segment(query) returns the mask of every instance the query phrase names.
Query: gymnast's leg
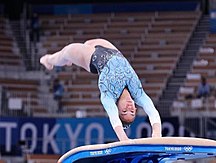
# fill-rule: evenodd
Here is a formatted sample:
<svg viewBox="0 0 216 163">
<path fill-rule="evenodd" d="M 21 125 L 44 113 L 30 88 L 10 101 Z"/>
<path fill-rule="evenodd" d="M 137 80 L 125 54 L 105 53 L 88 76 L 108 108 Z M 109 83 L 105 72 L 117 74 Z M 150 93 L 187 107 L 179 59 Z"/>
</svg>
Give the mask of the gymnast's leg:
<svg viewBox="0 0 216 163">
<path fill-rule="evenodd" d="M 112 43 L 104 39 L 98 38 L 99 39 L 94 39 L 88 40 L 83 44 L 88 45 L 94 47 L 97 45 L 100 45 L 107 48 L 118 50 Z"/>
<path fill-rule="evenodd" d="M 89 45 L 81 43 L 73 43 L 64 47 L 63 49 L 52 54 L 46 54 L 45 56 L 41 57 L 40 62 L 42 64 L 49 70 L 53 69 L 53 66 L 70 66 L 73 64 L 82 67 L 88 71 L 89 71 L 89 67 L 90 59 L 92 55 L 95 50 L 95 48 Z"/>
</svg>

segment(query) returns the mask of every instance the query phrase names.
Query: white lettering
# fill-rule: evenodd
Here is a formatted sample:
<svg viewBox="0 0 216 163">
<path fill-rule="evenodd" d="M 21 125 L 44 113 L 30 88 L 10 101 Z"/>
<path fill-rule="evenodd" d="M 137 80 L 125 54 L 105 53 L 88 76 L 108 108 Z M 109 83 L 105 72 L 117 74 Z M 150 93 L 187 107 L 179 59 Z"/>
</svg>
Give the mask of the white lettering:
<svg viewBox="0 0 216 163">
<path fill-rule="evenodd" d="M 162 128 L 164 130 L 168 130 L 167 135 L 162 135 L 165 136 L 173 136 L 175 131 L 174 128 L 174 127 L 171 123 L 167 122 L 164 122 Z"/>
<path fill-rule="evenodd" d="M 92 151 L 91 150 L 90 155 L 102 155 L 103 153 L 103 151 Z"/>
<path fill-rule="evenodd" d="M 21 129 L 21 140 L 25 140 L 27 139 L 32 141 L 31 147 L 28 149 L 31 153 L 32 152 L 35 150 L 37 143 L 37 130 L 35 125 L 31 123 L 27 123 L 23 125 Z M 32 132 L 32 136 L 31 138 L 27 138 L 26 135 L 27 130 L 30 130 Z"/>
<path fill-rule="evenodd" d="M 65 124 L 65 126 L 67 133 L 69 137 L 70 145 L 71 148 L 73 148 L 77 146 L 77 140 L 80 133 L 83 127 L 83 124 L 78 124 L 74 133 L 72 130 L 70 124 Z"/>
<path fill-rule="evenodd" d="M 100 124 L 96 123 L 91 123 L 93 124 L 90 124 L 86 130 L 86 135 L 85 140 L 86 142 L 84 143 L 89 144 L 91 144 L 91 138 L 92 140 L 91 135 L 92 130 L 96 129 L 98 132 L 98 138 L 97 143 L 99 143 L 99 144 L 104 142 L 104 132 L 103 128 Z"/>
<path fill-rule="evenodd" d="M 43 131 L 44 131 L 43 136 L 43 141 L 44 139 L 43 144 L 42 151 L 43 153 L 47 153 L 48 151 L 48 144 L 50 143 L 51 146 L 55 154 L 56 152 L 56 154 L 60 153 L 60 152 L 54 138 L 55 133 L 56 133 L 60 126 L 59 124 L 54 125 L 54 126 L 50 132 L 51 133 L 48 133 L 49 127 L 49 125 L 48 124 L 44 124 Z"/>
<path fill-rule="evenodd" d="M 151 135 L 151 128 L 150 124 L 146 123 L 140 123 L 137 127 L 136 132 L 136 136 L 137 138 L 141 138 L 142 136 L 142 131 L 144 128 L 147 132 L 147 137 L 150 137 Z"/>
<path fill-rule="evenodd" d="M 183 149 L 180 147 L 165 147 L 165 150 L 168 151 L 181 151 Z"/>
<path fill-rule="evenodd" d="M 13 122 L 9 123 L 11 122 L 1 122 L 0 124 L 0 128 L 5 128 L 6 132 L 5 137 L 6 141 L 5 139 L 6 145 L 6 151 L 9 152 L 11 151 L 11 146 L 12 140 L 11 142 L 12 136 L 11 138 L 12 134 L 12 128 L 16 128 L 17 126 L 17 124 L 15 123 L 11 123 Z"/>
</svg>

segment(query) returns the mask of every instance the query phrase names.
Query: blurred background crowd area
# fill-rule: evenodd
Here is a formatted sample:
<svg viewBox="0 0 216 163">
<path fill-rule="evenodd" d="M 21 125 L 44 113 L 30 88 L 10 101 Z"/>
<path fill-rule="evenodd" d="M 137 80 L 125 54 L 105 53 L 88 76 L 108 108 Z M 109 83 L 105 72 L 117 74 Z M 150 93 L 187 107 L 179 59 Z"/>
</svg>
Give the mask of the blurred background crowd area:
<svg viewBox="0 0 216 163">
<path fill-rule="evenodd" d="M 58 134 L 52 136 L 62 150 L 57 150 L 51 142 L 47 141 L 47 150 L 44 146 L 44 135 L 47 123 L 54 128 L 47 129 L 47 136 L 56 130 L 60 120 L 62 125 L 69 123 L 74 124 L 73 128 L 78 129 L 80 121 L 86 126 L 93 121 L 101 122 L 109 125 L 106 113 L 100 102 L 97 84 L 97 75 L 91 74 L 76 66 L 68 67 L 55 67 L 53 71 L 48 71 L 39 64 L 39 57 L 60 50 L 66 45 L 75 42 L 84 42 L 88 39 L 97 38 L 105 38 L 112 42 L 124 55 L 128 59 L 140 78 L 145 92 L 150 96 L 161 115 L 162 122 L 168 122 L 173 128 L 172 130 L 164 123 L 163 132 L 165 136 L 194 136 L 212 139 L 216 140 L 216 46 L 216 0 L 162 1 L 157 0 L 147 1 L 109 1 L 99 2 L 95 1 L 61 0 L 6 0 L 0 3 L 0 138 L 0 145 L 2 162 L 12 161 L 7 156 L 22 156 L 21 160 L 30 154 L 62 154 L 67 149 L 80 145 L 79 143 L 74 143 L 67 147 L 67 140 L 59 140 L 67 135 L 56 139 Z M 100 141 L 97 134 L 88 139 L 84 130 L 83 135 L 79 137 L 81 144 L 86 144 L 91 142 L 102 143 L 115 140 L 112 136 L 106 135 Z M 132 135 L 136 138 L 149 136 L 148 130 L 144 128 L 139 135 Z M 137 116 L 147 122 L 145 113 L 140 108 Z M 135 129 L 143 121 L 138 119 L 138 121 L 131 130 Z M 40 133 L 33 138 L 34 132 Z M 34 161 L 34 155 L 28 160 Z M 48 162 L 57 161 L 52 155 L 53 160 Z M 11 123 L 16 126 L 8 127 Z M 38 130 L 43 126 L 43 131 Z M 33 124 L 32 128 L 27 124 Z M 185 134 L 180 134 L 182 130 Z"/>
</svg>

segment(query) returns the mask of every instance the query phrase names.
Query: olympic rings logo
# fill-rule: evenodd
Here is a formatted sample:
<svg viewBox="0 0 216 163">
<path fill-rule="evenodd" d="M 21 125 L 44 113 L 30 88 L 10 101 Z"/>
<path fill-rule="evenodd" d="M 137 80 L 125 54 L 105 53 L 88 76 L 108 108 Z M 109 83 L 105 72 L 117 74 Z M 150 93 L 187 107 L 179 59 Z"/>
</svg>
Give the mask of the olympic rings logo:
<svg viewBox="0 0 216 163">
<path fill-rule="evenodd" d="M 193 147 L 191 146 L 185 146 L 184 149 L 186 152 L 189 152 L 193 150 Z"/>
<path fill-rule="evenodd" d="M 105 152 L 105 154 L 110 154 L 112 150 L 110 149 L 106 149 Z"/>
</svg>

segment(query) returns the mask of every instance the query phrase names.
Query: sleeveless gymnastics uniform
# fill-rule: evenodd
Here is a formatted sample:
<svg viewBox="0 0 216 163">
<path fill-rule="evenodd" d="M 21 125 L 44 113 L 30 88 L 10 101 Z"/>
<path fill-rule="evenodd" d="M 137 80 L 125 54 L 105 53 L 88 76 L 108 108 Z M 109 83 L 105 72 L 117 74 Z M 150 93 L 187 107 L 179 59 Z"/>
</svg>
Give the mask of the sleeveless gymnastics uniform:
<svg viewBox="0 0 216 163">
<path fill-rule="evenodd" d="M 135 103 L 143 108 L 148 115 L 150 120 L 151 124 L 160 122 L 160 118 L 159 114 L 151 100 L 148 96 L 144 91 L 141 83 L 136 73 L 127 60 L 120 51 L 103 47 L 103 46 L 98 45 L 94 47 L 97 48 L 96 49 L 91 58 L 90 67 L 90 72 L 99 74 L 98 85 L 101 95 L 101 101 L 110 119 L 112 126 L 115 127 L 122 124 L 119 118 L 118 107 L 117 109 L 116 103 L 118 99 L 122 93 L 125 87 L 129 92 Z"/>
</svg>

